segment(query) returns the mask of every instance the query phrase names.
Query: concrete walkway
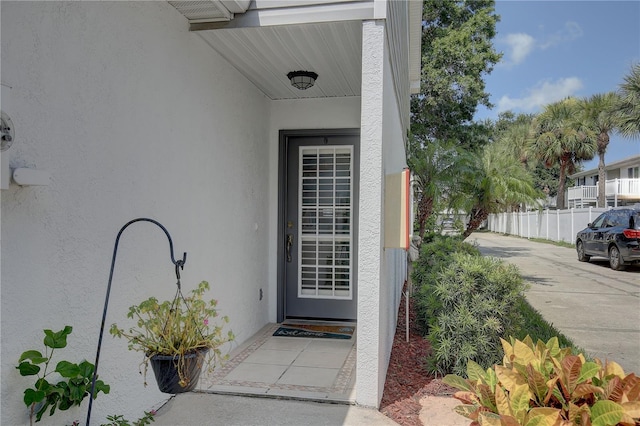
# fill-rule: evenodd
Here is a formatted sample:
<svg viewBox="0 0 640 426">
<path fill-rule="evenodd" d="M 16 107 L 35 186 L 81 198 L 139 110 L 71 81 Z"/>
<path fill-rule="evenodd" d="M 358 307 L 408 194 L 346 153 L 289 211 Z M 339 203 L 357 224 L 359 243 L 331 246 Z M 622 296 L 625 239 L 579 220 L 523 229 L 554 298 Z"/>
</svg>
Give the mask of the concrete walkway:
<svg viewBox="0 0 640 426">
<path fill-rule="evenodd" d="M 159 410 L 153 426 L 334 426 L 338 425 L 359 426 L 365 425 L 378 426 L 392 426 L 398 424 L 376 410 L 351 405 L 257 397 L 201 393 L 185 393 L 175 397 Z"/>
<path fill-rule="evenodd" d="M 610 359 L 619 363 L 627 373 L 632 372 L 640 375 L 640 266 L 631 266 L 625 271 L 612 271 L 605 260 L 592 259 L 590 263 L 578 262 L 575 249 L 532 241 L 522 238 L 491 233 L 474 233 L 466 240 L 471 243 L 476 242 L 483 254 L 498 257 L 517 266 L 531 286 L 526 295 L 527 300 L 549 322 L 589 354 L 602 360 Z"/>
</svg>

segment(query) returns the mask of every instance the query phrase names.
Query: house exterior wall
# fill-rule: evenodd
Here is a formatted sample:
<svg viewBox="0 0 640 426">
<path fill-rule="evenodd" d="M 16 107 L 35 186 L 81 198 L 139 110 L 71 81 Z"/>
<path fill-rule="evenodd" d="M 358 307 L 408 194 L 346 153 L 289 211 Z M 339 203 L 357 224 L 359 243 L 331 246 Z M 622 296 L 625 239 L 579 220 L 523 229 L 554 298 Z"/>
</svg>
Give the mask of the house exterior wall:
<svg viewBox="0 0 640 426">
<path fill-rule="evenodd" d="M 11 167 L 34 167 L 51 172 L 52 180 L 47 187 L 18 187 L 15 183 L 1 193 L 2 246 L 1 351 L 1 424 L 14 425 L 28 424 L 28 412 L 22 401 L 22 390 L 34 384 L 32 378 L 21 378 L 15 368 L 19 355 L 27 349 L 41 349 L 44 328 L 59 330 L 68 324 L 74 327 L 67 349 L 57 350 L 56 360 L 94 361 L 101 316 L 115 237 L 122 224 L 137 217 L 150 217 L 164 224 L 172 235 L 177 258 L 188 251 L 186 266 L 182 273 L 183 291 L 188 291 L 201 280 L 209 280 L 221 313 L 229 316 L 239 344 L 270 320 L 267 299 L 259 300 L 259 289 L 267 289 L 270 270 L 265 253 L 272 249 L 268 211 L 270 204 L 270 111 L 267 99 L 198 37 L 188 31 L 184 18 L 165 2 L 1 2 L 2 59 L 2 83 L 12 86 L 10 115 L 16 127 L 17 143 L 9 152 Z M 128 227 L 120 241 L 106 325 L 124 321 L 128 306 L 152 295 L 165 299 L 174 296 L 175 277 L 166 239 L 161 230 L 145 222 Z M 107 334 L 104 338 L 99 368 L 100 377 L 111 386 L 111 393 L 95 400 L 92 418 L 96 424 L 115 412 L 134 419 L 168 397 L 158 392 L 152 379 L 146 389 L 138 371 L 141 354 L 129 352 L 125 340 L 114 340 Z M 87 401 L 80 408 L 56 413 L 54 424 L 68 424 L 86 417 Z"/>
<path fill-rule="evenodd" d="M 612 170 L 608 170 L 606 173 L 607 180 L 610 179 L 614 179 L 621 178 L 621 169 L 617 168 L 619 169 Z"/>
<path fill-rule="evenodd" d="M 382 297 L 380 315 L 381 337 L 381 368 L 378 373 L 380 385 L 378 399 L 382 397 L 397 321 L 397 316 L 402 288 L 407 276 L 407 252 L 402 249 L 385 248 L 383 260 L 382 258 L 384 272 L 381 276 Z M 398 99 L 394 86 L 390 55 L 393 49 L 389 48 L 389 44 L 385 43 L 384 55 L 383 126 L 383 166 L 385 176 L 402 171 L 406 166 L 405 144 L 402 118 L 406 110 L 402 105 L 407 98 Z"/>
<path fill-rule="evenodd" d="M 394 84 L 391 67 L 392 62 L 390 56 L 394 49 L 389 47 L 389 42 L 385 50 L 384 73 L 383 132 L 383 164 L 385 176 L 398 173 L 407 167 L 406 160 L 403 117 L 408 106 L 403 104 L 408 102 L 408 97 L 398 99 Z M 385 288 L 384 293 L 385 297 L 381 304 L 383 308 L 381 312 L 382 321 L 383 353 L 384 376 L 382 376 L 383 386 L 393 343 L 397 321 L 398 310 L 403 286 L 407 276 L 407 252 L 402 249 L 396 249 L 386 248 L 384 260 L 384 280 L 381 285 Z"/>
<path fill-rule="evenodd" d="M 625 159 L 608 164 L 605 167 L 605 171 L 606 179 L 627 178 L 633 178 L 636 176 L 629 176 L 629 169 L 632 169 L 631 174 L 640 167 L 640 155 L 635 156 L 632 156 Z M 598 169 L 594 168 L 570 175 L 570 177 L 576 180 L 577 185 L 594 185 L 597 183 Z"/>
<path fill-rule="evenodd" d="M 398 103 L 393 86 L 389 52 L 385 32 L 385 21 L 364 21 L 363 26 L 363 60 L 361 151 L 361 182 L 368 182 L 360 189 L 360 214 L 359 251 L 358 350 L 356 394 L 357 401 L 360 405 L 377 407 L 382 397 L 394 333 L 399 297 L 398 283 L 403 280 L 402 274 L 403 264 L 406 271 L 406 258 L 402 258 L 402 250 L 384 250 L 384 175 L 401 171 L 405 164 L 403 154 L 403 134 Z"/>
<path fill-rule="evenodd" d="M 358 346 L 356 374 L 356 393 L 359 403 L 366 406 L 377 406 L 380 400 L 380 375 L 385 367 L 383 366 L 381 326 L 385 320 L 380 316 L 382 305 L 381 287 L 383 248 L 383 207 L 384 203 L 382 189 L 384 176 L 382 135 L 383 101 L 383 93 L 373 88 L 384 87 L 384 23 L 380 21 L 364 21 L 363 27 L 361 141 L 361 182 L 367 182 L 367 185 L 361 185 L 360 194 L 359 262 L 358 267 L 359 287 L 358 310 Z"/>
</svg>

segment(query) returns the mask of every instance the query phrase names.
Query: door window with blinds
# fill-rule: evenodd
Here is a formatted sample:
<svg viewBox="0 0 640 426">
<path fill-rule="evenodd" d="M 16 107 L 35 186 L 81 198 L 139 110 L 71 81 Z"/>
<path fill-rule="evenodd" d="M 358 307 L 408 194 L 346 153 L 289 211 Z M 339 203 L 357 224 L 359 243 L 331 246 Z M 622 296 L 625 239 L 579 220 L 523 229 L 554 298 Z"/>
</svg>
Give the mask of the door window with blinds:
<svg viewBox="0 0 640 426">
<path fill-rule="evenodd" d="M 303 146 L 299 152 L 299 229 L 300 243 L 298 247 L 298 296 L 304 298 L 349 299 L 353 298 L 352 279 L 352 242 L 353 146 Z"/>
</svg>

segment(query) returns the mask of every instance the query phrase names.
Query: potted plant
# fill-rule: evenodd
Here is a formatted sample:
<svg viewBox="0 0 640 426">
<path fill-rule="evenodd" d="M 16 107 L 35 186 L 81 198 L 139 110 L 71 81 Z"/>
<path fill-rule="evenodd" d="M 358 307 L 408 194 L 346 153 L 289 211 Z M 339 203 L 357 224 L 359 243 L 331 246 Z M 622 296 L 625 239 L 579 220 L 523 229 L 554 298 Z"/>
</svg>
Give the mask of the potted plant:
<svg viewBox="0 0 640 426">
<path fill-rule="evenodd" d="M 166 393 L 177 393 L 191 391 L 197 383 L 203 364 L 211 369 L 225 360 L 229 355 L 222 355 L 221 346 L 233 340 L 233 332 L 223 332 L 224 324 L 229 323 L 228 316 L 219 317 L 216 309 L 217 301 L 213 299 L 207 301 L 203 298 L 206 291 L 210 288 L 208 282 L 202 281 L 186 298 L 179 289 L 173 301 L 160 302 L 153 296 L 136 305 L 130 307 L 127 317 L 137 321 L 137 326 L 126 330 L 113 323 L 109 332 L 115 337 L 125 337 L 129 343 L 129 350 L 141 351 L 145 354 L 143 359 L 145 383 L 149 363 L 151 363 L 160 391 Z"/>
</svg>

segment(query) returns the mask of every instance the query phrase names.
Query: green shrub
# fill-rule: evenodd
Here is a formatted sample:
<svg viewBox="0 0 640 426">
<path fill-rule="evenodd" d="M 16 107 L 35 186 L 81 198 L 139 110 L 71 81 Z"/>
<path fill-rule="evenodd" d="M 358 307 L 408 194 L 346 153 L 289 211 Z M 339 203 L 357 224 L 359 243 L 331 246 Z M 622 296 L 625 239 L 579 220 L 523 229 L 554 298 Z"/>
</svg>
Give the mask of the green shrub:
<svg viewBox="0 0 640 426">
<path fill-rule="evenodd" d="M 479 250 L 474 246 L 466 242 L 459 236 L 450 236 L 431 233 L 425 235 L 421 246 L 419 259 L 413 264 L 414 270 L 412 276 L 412 280 L 414 284 L 414 294 L 413 299 L 416 312 L 417 325 L 426 333 L 430 326 L 440 313 L 442 308 L 441 302 L 434 292 L 438 274 L 452 262 L 452 254 L 458 252 L 467 253 L 471 255 L 480 256 Z"/>
<path fill-rule="evenodd" d="M 506 425 L 541 426 L 574 425 L 610 426 L 615 425 L 640 425 L 640 379 L 634 373 L 626 374 L 616 362 L 587 361 L 583 354 L 573 355 L 570 348 L 561 349 L 557 338 L 550 339 L 546 344 L 539 339 L 535 345 L 528 335 L 523 341 L 511 339 L 510 343 L 502 339 L 504 355 L 502 364 L 485 369 L 470 360 L 466 370 L 467 379 L 453 375 L 447 375 L 442 381 L 461 390 L 453 396 L 465 404 L 457 407 L 455 411 L 481 426 Z"/>
<path fill-rule="evenodd" d="M 431 372 L 441 374 L 453 372 L 460 375 L 465 372 L 468 361 L 472 360 L 485 367 L 493 364 L 500 360 L 500 338 L 512 334 L 521 320 L 518 308 L 518 303 L 525 289 L 525 284 L 517 268 L 496 258 L 476 256 L 465 253 L 453 253 L 451 257 L 451 263 L 439 272 L 432 296 L 440 303 L 439 313 L 431 323 L 427 337 L 432 347 L 432 353 L 428 363 Z"/>
<path fill-rule="evenodd" d="M 36 376 L 34 387 L 24 390 L 23 401 L 29 409 L 30 424 L 33 424 L 33 418 L 38 423 L 46 412 L 52 417 L 57 410 L 67 410 L 74 406 L 80 406 L 85 397 L 91 394 L 95 366 L 86 360 L 78 364 L 63 360 L 59 361 L 53 370 L 52 362 L 55 351 L 67 347 L 67 338 L 72 332 L 72 327 L 67 325 L 62 330 L 55 332 L 48 329 L 44 330 L 45 337 L 43 341 L 45 348 L 44 354 L 37 350 L 27 350 L 21 354 L 17 368 L 23 377 Z M 100 391 L 107 395 L 110 391 L 110 387 L 101 380 L 96 380 L 92 398 L 96 399 Z M 56 380 L 50 382 L 52 375 Z"/>
</svg>

